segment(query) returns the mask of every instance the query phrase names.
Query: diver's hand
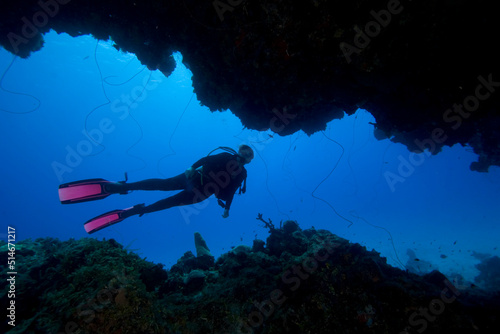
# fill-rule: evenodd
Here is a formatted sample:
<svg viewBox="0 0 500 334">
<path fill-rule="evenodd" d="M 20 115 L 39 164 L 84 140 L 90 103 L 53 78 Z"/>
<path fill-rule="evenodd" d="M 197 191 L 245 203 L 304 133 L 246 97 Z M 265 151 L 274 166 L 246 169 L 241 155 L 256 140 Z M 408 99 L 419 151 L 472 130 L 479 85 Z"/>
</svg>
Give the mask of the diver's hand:
<svg viewBox="0 0 500 334">
<path fill-rule="evenodd" d="M 229 211 L 226 209 L 225 208 L 223 215 L 222 216 L 223 218 L 227 218 L 229 215 Z"/>
<path fill-rule="evenodd" d="M 189 167 L 185 172 L 185 176 L 189 179 L 191 179 L 195 173 L 196 171 L 192 168 L 194 167 Z"/>
</svg>

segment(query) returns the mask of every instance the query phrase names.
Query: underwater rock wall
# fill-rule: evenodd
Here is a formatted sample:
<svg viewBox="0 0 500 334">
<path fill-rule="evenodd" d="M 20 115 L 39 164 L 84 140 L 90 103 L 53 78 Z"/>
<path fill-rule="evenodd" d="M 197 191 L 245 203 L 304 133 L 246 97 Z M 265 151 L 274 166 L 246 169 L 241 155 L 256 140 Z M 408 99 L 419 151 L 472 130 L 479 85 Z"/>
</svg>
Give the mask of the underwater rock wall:
<svg viewBox="0 0 500 334">
<path fill-rule="evenodd" d="M 443 275 L 436 271 L 424 276 L 418 276 L 390 266 L 375 252 L 336 236 L 325 230 L 301 230 L 297 224 L 289 221 L 280 229 L 271 229 L 267 242 L 255 240 L 252 247 L 241 245 L 215 260 L 199 235 L 196 249 L 203 249 L 197 258 L 189 251 L 169 270 L 163 270 L 162 265 L 149 262 L 124 248 L 114 240 L 98 241 L 90 238 L 62 242 L 51 238 L 21 241 L 16 244 L 17 271 L 16 306 L 16 327 L 12 328 L 3 323 L 3 332 L 14 333 L 229 333 L 371 333 L 492 333 L 500 324 L 500 303 L 498 294 L 456 289 Z M 5 305 L 8 282 L 2 281 L 0 285 L 0 301 Z M 7 271 L 2 262 L 0 270 Z M 5 251 L 5 242 L 0 248 Z"/>
<path fill-rule="evenodd" d="M 301 130 L 309 134 L 324 129 L 327 122 L 353 113 L 359 108 L 367 109 L 376 119 L 375 134 L 378 139 L 387 138 L 405 145 L 412 151 L 420 151 L 426 148 L 434 155 L 445 145 L 470 145 L 479 157 L 471 166 L 471 170 L 486 171 L 490 165 L 500 165 L 500 100 L 498 91 L 500 87 L 500 48 L 495 47 L 498 29 L 495 1 L 371 0 L 341 1 L 323 0 L 293 1 L 195 0 L 170 1 L 164 0 L 26 0 L 21 2 L 2 1 L 0 5 L 0 43 L 5 49 L 24 58 L 43 47 L 42 34 L 52 29 L 75 36 L 90 34 L 101 40 L 113 39 L 117 49 L 133 53 L 152 70 L 159 69 L 168 76 L 176 66 L 171 52 L 182 51 L 184 64 L 193 72 L 193 84 L 198 100 L 212 111 L 230 109 L 246 127 L 259 130 L 269 129 L 283 136 Z"/>
</svg>

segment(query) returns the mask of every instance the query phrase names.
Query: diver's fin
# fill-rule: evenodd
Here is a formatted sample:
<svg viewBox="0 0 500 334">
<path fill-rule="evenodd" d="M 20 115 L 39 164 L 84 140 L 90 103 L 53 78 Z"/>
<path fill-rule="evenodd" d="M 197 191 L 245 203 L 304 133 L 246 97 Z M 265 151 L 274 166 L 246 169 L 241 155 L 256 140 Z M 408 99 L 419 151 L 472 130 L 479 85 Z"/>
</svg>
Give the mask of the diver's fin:
<svg viewBox="0 0 500 334">
<path fill-rule="evenodd" d="M 114 210 L 103 214 L 87 221 L 84 225 L 85 231 L 90 234 L 104 228 L 122 221 L 122 220 L 127 218 L 122 215 L 127 209 L 123 210 Z"/>
<path fill-rule="evenodd" d="M 68 204 L 77 203 L 102 199 L 112 194 L 112 192 L 107 192 L 104 186 L 113 182 L 105 180 L 101 178 L 96 178 L 94 179 L 90 179 L 78 181 L 62 184 L 59 187 L 59 199 L 62 204 Z"/>
<path fill-rule="evenodd" d="M 87 221 L 84 225 L 86 232 L 90 234 L 109 226 L 118 223 L 127 218 L 135 214 L 141 214 L 145 204 L 140 204 L 129 208 L 121 210 L 115 210 L 105 213 Z"/>
</svg>

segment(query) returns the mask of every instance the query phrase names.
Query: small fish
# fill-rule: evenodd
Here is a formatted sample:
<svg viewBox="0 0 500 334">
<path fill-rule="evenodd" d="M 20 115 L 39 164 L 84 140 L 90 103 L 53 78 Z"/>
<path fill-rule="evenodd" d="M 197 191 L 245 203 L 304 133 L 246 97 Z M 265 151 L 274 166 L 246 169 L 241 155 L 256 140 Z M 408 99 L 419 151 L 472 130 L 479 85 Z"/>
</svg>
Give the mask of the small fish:
<svg viewBox="0 0 500 334">
<path fill-rule="evenodd" d="M 86 56 L 82 59 L 85 60 L 89 59 L 89 56 Z"/>
<path fill-rule="evenodd" d="M 456 245 L 457 241 L 456 241 L 452 244 L 455 245 Z"/>
<path fill-rule="evenodd" d="M 415 257 L 414 261 L 420 261 L 420 259 L 416 258 Z"/>
<path fill-rule="evenodd" d="M 443 259 L 447 258 L 447 256 L 443 254 L 442 254 L 439 256 Z"/>
</svg>

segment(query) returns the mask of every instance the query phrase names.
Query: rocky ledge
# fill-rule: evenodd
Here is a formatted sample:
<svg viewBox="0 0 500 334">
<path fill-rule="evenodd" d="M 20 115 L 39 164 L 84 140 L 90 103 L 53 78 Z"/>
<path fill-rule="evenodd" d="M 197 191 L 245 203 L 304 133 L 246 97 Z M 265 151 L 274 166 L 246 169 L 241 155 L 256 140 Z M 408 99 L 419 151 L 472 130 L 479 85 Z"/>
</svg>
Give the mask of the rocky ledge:
<svg viewBox="0 0 500 334">
<path fill-rule="evenodd" d="M 377 138 L 389 138 L 416 152 L 426 149 L 433 154 L 439 153 L 443 146 L 470 145 L 479 158 L 470 166 L 472 170 L 485 172 L 492 165 L 500 166 L 500 48 L 497 47 L 498 17 L 495 1 L 373 0 L 318 0 L 296 1 L 272 0 L 253 1 L 237 0 L 186 0 L 178 1 L 156 0 L 26 0 L 22 1 L 1 1 L 0 6 L 0 44 L 7 50 L 24 58 L 43 47 L 43 34 L 51 29 L 74 36 L 89 34 L 100 40 L 113 39 L 116 49 L 133 53 L 152 70 L 158 69 L 168 76 L 176 66 L 171 53 L 182 51 L 184 64 L 193 72 L 193 84 L 198 100 L 212 111 L 230 109 L 246 127 L 259 130 L 271 130 L 283 136 L 302 130 L 309 134 L 324 129 L 327 122 L 354 113 L 359 107 L 368 110 L 375 118 L 374 130 Z"/>
</svg>

